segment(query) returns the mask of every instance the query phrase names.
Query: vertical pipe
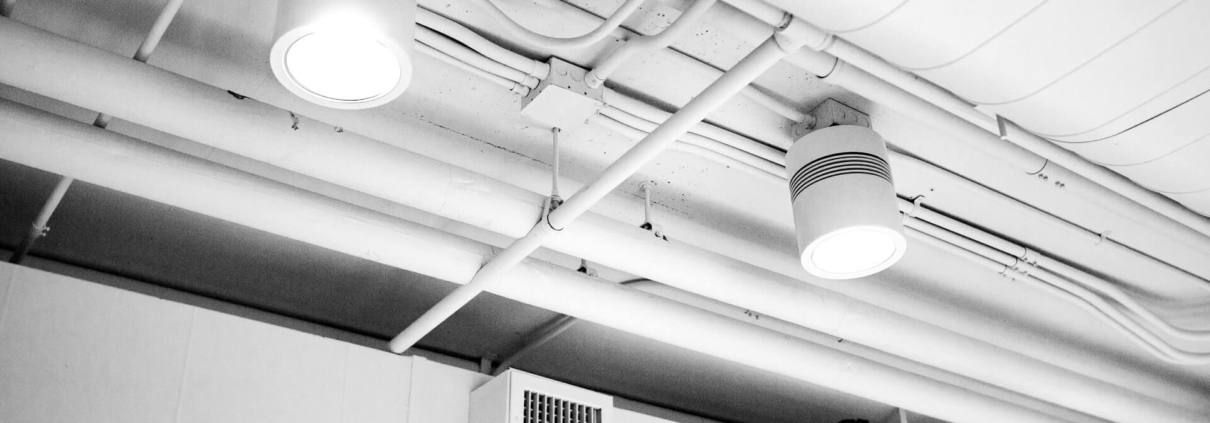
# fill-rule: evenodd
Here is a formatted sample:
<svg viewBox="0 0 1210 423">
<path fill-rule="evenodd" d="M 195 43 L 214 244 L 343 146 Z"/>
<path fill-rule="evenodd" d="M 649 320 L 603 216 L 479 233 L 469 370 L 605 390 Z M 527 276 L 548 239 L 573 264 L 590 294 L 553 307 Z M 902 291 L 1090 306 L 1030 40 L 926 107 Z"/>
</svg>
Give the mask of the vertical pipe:
<svg viewBox="0 0 1210 423">
<path fill-rule="evenodd" d="M 487 264 L 465 285 L 461 286 L 440 301 L 389 342 L 389 348 L 399 354 L 408 349 L 483 291 L 492 287 L 501 275 L 525 259 L 547 239 L 585 213 L 594 205 L 706 117 L 715 109 L 738 93 L 746 86 L 796 48 L 784 48 L 776 37 L 770 37 L 729 71 L 713 83 L 660 126 L 608 167 L 597 180 L 582 189 L 549 214 L 548 218 L 535 224 L 525 236 L 517 240 Z"/>
<path fill-rule="evenodd" d="M 560 153 L 559 136 L 561 132 L 560 128 L 555 127 L 551 129 L 552 135 L 552 181 L 551 196 L 555 198 L 560 198 L 559 184 L 560 166 Z"/>
<path fill-rule="evenodd" d="M 18 246 L 9 260 L 10 263 L 19 264 L 32 248 L 37 239 L 45 235 L 49 229 L 46 225 L 61 201 L 63 197 L 74 181 L 72 177 L 62 176 L 56 186 L 36 217 L 27 235 L 20 241 Z M 179 10 L 184 0 L 169 0 L 164 7 L 134 55 L 133 60 L 145 63 L 160 41 L 167 28 Z M 93 125 L 103 129 L 107 127 L 113 117 L 100 112 L 95 119 Z M 0 15 L 6 17 L 10 16 L 15 0 L 0 0 Z"/>
<path fill-rule="evenodd" d="M 17 248 L 9 260 L 10 263 L 19 264 L 27 254 L 37 239 L 45 235 L 49 228 L 46 226 L 51 216 L 57 208 L 63 197 L 74 181 L 72 177 L 62 176 L 57 183 L 32 224 L 27 234 L 20 242 Z"/>
</svg>

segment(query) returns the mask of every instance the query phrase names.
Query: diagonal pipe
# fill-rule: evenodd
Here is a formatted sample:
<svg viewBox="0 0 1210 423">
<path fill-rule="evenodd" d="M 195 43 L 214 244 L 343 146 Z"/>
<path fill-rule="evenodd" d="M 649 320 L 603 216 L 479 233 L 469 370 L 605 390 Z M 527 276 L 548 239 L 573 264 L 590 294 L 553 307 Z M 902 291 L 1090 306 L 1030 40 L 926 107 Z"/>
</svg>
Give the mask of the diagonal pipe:
<svg viewBox="0 0 1210 423">
<path fill-rule="evenodd" d="M 541 221 L 536 223 L 524 237 L 516 241 L 483 267 L 469 283 L 460 287 L 442 299 L 390 342 L 390 349 L 397 353 L 405 351 L 468 303 L 480 293 L 491 288 L 502 274 L 523 260 L 581 216 L 618 186 L 648 163 L 722 104 L 738 93 L 765 71 L 797 48 L 792 42 L 779 37 L 770 37 L 740 62 L 614 162 L 596 180 L 573 195 L 564 203 L 555 208 Z"/>
</svg>

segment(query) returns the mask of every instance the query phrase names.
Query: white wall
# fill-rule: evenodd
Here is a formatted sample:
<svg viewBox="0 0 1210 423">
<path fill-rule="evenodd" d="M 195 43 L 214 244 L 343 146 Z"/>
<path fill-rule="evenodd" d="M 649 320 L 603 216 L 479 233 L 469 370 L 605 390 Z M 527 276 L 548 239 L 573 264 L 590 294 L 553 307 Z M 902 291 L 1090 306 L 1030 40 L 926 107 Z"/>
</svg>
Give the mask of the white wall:
<svg viewBox="0 0 1210 423">
<path fill-rule="evenodd" d="M 193 306 L 47 272 L 0 262 L 0 423 L 69 422 L 223 422 L 366 422 L 467 423 L 470 392 L 490 380 L 489 376 L 415 357 L 398 355 Z M 670 423 L 665 420 L 630 411 L 617 410 L 615 423 Z"/>
</svg>

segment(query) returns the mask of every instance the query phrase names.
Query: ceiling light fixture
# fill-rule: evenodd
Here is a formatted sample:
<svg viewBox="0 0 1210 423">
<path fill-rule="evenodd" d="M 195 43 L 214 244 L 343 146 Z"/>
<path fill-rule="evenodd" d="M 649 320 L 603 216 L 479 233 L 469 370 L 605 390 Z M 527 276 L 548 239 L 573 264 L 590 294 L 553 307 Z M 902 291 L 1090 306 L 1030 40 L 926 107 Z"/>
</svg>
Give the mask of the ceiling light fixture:
<svg viewBox="0 0 1210 423">
<path fill-rule="evenodd" d="M 893 265 L 905 252 L 906 244 L 888 162 L 885 141 L 872 129 L 851 125 L 842 125 L 817 130 L 798 140 L 787 153 L 786 159 L 789 176 L 796 232 L 802 264 L 810 274 L 829 279 L 852 279 L 876 273 Z"/>
<path fill-rule="evenodd" d="M 269 60 L 275 76 L 292 93 L 316 104 L 341 109 L 362 109 L 378 106 L 394 100 L 406 89 L 413 74 L 409 55 L 414 35 L 415 2 L 406 0 L 279 0 L 275 38 Z"/>
</svg>

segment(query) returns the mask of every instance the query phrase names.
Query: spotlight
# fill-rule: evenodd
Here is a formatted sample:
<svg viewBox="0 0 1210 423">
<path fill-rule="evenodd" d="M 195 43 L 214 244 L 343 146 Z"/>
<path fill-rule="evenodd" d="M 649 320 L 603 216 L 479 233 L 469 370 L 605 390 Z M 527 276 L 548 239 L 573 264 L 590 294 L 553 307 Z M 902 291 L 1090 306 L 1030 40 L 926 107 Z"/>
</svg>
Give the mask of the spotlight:
<svg viewBox="0 0 1210 423">
<path fill-rule="evenodd" d="M 279 0 L 274 44 L 270 53 L 270 64 L 277 79 L 294 94 L 316 104 L 341 109 L 362 109 L 381 105 L 396 99 L 409 84 L 412 74 L 410 54 L 414 31 L 415 2 L 406 0 Z"/>
<path fill-rule="evenodd" d="M 811 274 L 828 279 L 852 279 L 876 273 L 893 265 L 905 252 L 906 244 L 887 158 L 885 142 L 874 130 L 859 126 L 841 125 L 817 130 L 801 138 L 791 147 L 786 158 L 797 239 L 803 267 Z"/>
</svg>

